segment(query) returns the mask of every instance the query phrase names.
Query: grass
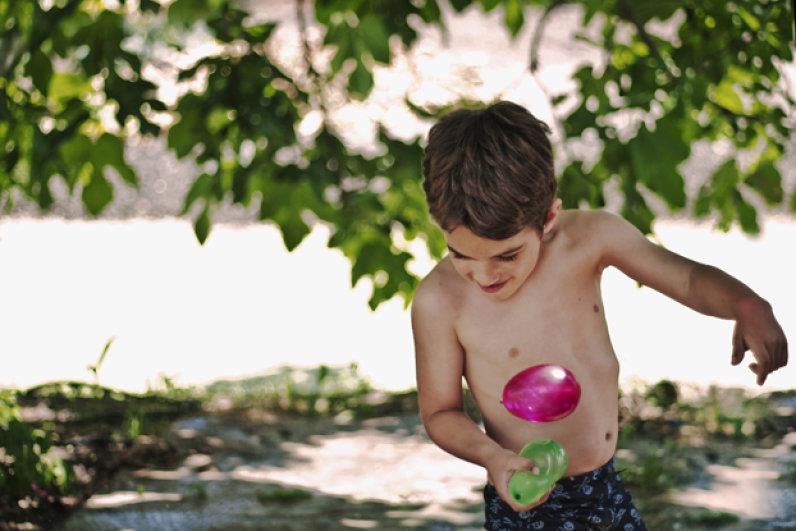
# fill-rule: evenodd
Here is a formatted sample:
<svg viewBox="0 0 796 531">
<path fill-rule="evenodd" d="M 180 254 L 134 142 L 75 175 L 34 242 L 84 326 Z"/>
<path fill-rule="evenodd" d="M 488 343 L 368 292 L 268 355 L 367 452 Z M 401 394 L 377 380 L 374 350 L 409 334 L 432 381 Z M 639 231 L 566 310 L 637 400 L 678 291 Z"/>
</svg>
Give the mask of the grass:
<svg viewBox="0 0 796 531">
<path fill-rule="evenodd" d="M 91 433 L 95 437 L 105 437 L 116 447 L 125 447 L 142 435 L 157 433 L 178 417 L 201 412 L 208 414 L 229 410 L 271 411 L 308 418 L 321 417 L 364 419 L 404 413 L 417 414 L 417 392 L 387 393 L 375 390 L 353 365 L 335 368 L 322 365 L 315 368 L 279 367 L 264 375 L 237 380 L 219 381 L 205 387 L 182 388 L 164 376 L 160 386 L 138 395 L 83 382 L 53 382 L 24 390 L 0 390 L 0 439 L 7 438 L 6 448 L 31 447 L 34 458 L 17 477 L 36 478 L 16 483 L 13 492 L 5 488 L 0 496 L 0 520 L 5 519 L 4 508 L 19 512 L 19 501 L 34 499 L 41 488 L 52 494 L 67 494 L 72 463 L 68 457 L 61 462 L 46 454 L 49 447 L 67 447 L 66 441 L 75 434 Z M 712 387 L 684 397 L 679 384 L 668 380 L 652 385 L 636 385 L 620 392 L 620 430 L 618 465 L 625 483 L 643 498 L 654 499 L 672 489 L 695 481 L 710 460 L 707 448 L 722 444 L 756 446 L 779 439 L 787 430 L 789 421 L 775 412 L 769 396 L 749 397 L 743 390 Z M 705 528 L 733 523 L 734 514 L 691 510 L 678 513 L 678 521 Z M 256 492 L 259 503 L 295 503 L 312 497 L 312 492 L 291 488 L 267 488 Z M 465 412 L 476 422 L 482 420 L 470 391 L 464 389 Z M 22 410 L 38 411 L 43 403 L 56 418 L 29 419 L 22 415 Z M 781 479 L 796 482 L 796 462 L 791 462 Z M 186 494 L 193 501 L 205 500 L 208 492 L 198 488 Z M 0 471 L 9 464 L 8 451 L 0 454 Z M 794 393 L 777 392 L 775 398 L 790 398 Z"/>
<path fill-rule="evenodd" d="M 313 498 L 313 494 L 309 491 L 297 488 L 272 488 L 270 489 L 258 489 L 255 493 L 258 502 L 264 505 L 275 503 L 282 504 L 290 504 L 299 502 Z"/>
<path fill-rule="evenodd" d="M 690 511 L 686 513 L 683 519 L 684 523 L 691 525 L 696 525 L 706 527 L 721 527 L 739 522 L 740 518 L 737 514 L 719 511 L 714 511 L 706 509 L 697 509 L 699 510 Z"/>
</svg>

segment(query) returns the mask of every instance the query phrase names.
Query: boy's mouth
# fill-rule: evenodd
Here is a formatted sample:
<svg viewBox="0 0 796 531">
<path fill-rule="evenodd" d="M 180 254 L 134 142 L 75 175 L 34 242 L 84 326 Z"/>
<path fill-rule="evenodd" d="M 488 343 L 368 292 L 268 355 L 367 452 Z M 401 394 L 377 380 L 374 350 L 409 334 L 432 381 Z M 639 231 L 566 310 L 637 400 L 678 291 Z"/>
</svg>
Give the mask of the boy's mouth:
<svg viewBox="0 0 796 531">
<path fill-rule="evenodd" d="M 484 291 L 488 293 L 493 293 L 498 291 L 505 285 L 507 281 L 503 281 L 503 282 L 492 284 L 488 286 L 481 286 L 479 283 L 479 287 Z"/>
</svg>

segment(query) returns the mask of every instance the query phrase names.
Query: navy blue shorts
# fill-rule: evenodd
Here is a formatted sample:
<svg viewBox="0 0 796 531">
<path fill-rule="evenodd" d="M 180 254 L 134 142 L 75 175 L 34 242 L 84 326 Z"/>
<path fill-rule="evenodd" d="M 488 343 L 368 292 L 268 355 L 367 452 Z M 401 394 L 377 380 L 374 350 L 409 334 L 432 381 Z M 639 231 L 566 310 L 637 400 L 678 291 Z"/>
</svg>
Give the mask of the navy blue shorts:
<svg viewBox="0 0 796 531">
<path fill-rule="evenodd" d="M 496 531 L 507 529 L 524 529 L 562 531 L 618 530 L 623 531 L 647 531 L 645 526 L 629 492 L 624 488 L 612 458 L 608 463 L 593 471 L 570 477 L 565 477 L 558 481 L 547 501 L 529 511 L 516 512 L 500 498 L 494 486 L 487 483 L 484 489 L 485 509 L 485 529 Z"/>
</svg>

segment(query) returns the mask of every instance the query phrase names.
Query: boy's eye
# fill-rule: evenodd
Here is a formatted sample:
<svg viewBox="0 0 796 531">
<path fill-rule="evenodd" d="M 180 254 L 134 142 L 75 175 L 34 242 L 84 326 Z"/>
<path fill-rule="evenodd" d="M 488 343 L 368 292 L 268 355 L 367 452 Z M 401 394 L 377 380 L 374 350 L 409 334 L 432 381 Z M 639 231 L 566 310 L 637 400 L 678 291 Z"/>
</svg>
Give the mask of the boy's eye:
<svg viewBox="0 0 796 531">
<path fill-rule="evenodd" d="M 502 256 L 498 257 L 498 260 L 503 261 L 509 262 L 510 261 L 514 261 L 517 257 L 519 253 L 516 253 L 516 254 L 508 256 Z M 453 252 L 452 251 L 452 256 L 457 259 L 464 259 L 465 257 L 457 253 Z"/>
</svg>

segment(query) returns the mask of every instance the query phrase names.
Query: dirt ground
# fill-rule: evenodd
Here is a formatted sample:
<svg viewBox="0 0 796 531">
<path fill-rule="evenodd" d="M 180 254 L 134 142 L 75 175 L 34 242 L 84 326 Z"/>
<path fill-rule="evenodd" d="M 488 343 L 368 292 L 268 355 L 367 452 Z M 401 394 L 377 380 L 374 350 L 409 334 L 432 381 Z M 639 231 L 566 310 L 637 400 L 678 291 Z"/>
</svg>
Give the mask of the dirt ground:
<svg viewBox="0 0 796 531">
<path fill-rule="evenodd" d="M 486 478 L 483 469 L 450 456 L 429 441 L 415 413 L 359 421 L 344 417 L 311 419 L 250 412 L 245 415 L 196 416 L 175 422 L 164 437 L 177 458 L 177 466 L 164 467 L 146 463 L 148 439 L 139 440 L 140 466 L 122 470 L 110 483 L 56 528 L 64 530 L 173 529 L 283 529 L 287 530 L 332 529 L 382 529 L 469 530 L 483 528 L 482 488 Z M 735 466 L 716 465 L 711 473 L 716 481 L 693 485 L 667 499 L 636 499 L 648 522 L 668 522 L 667 512 L 692 507 L 735 512 L 741 520 L 721 528 L 728 530 L 796 529 L 796 520 L 774 507 L 776 499 L 764 506 L 755 502 L 778 489 L 778 496 L 794 496 L 794 489 L 781 489 L 776 482 L 777 450 L 769 448 L 768 453 L 744 458 Z M 707 529 L 678 523 L 650 529 Z M 779 449 L 788 452 L 792 440 Z"/>
</svg>

